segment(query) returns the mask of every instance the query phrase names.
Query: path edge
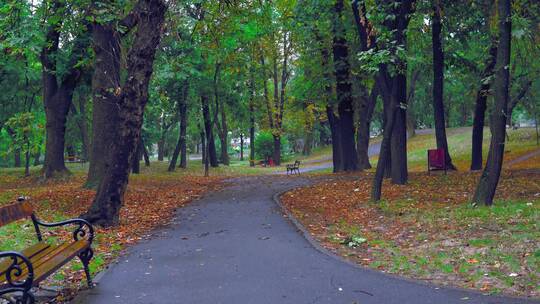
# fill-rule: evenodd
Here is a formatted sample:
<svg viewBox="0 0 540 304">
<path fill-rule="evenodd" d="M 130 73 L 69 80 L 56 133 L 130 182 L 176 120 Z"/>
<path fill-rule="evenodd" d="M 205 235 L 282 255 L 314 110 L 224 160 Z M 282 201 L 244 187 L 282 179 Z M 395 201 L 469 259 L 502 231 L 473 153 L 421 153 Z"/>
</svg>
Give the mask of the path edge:
<svg viewBox="0 0 540 304">
<path fill-rule="evenodd" d="M 401 276 L 394 274 L 379 271 L 353 262 L 323 247 L 283 204 L 281 200 L 281 196 L 286 193 L 302 187 L 302 186 L 279 191 L 273 195 L 273 200 L 280 210 L 295 227 L 313 248 L 332 259 L 336 260 L 356 269 L 366 271 L 395 279 L 425 286 L 436 290 L 443 289 L 452 290 L 460 292 L 472 293 L 485 298 L 493 300 L 499 300 L 503 301 L 509 299 L 526 301 L 523 303 L 540 303 L 540 299 L 529 297 L 502 295 L 492 295 L 484 293 L 474 289 L 469 289 L 453 286 L 438 285 L 421 280 Z"/>
</svg>

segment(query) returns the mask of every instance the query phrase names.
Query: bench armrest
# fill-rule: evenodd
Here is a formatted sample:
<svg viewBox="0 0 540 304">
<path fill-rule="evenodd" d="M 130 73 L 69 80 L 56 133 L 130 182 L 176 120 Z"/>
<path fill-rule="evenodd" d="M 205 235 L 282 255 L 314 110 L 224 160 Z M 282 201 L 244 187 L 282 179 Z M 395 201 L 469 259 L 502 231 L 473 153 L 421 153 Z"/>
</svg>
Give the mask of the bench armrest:
<svg viewBox="0 0 540 304">
<path fill-rule="evenodd" d="M 22 254 L 18 252 L 12 251 L 5 251 L 0 253 L 0 259 L 4 259 L 11 258 L 11 263 L 6 269 L 2 270 L 7 282 L 10 287 L 17 289 L 29 290 L 32 286 L 34 277 L 34 271 L 33 266 L 29 259 Z M 23 275 L 24 266 L 26 266 L 27 275 L 21 277 L 22 273 Z M 7 291 L 2 290 L 3 293 Z"/>
<path fill-rule="evenodd" d="M 55 227 L 59 227 L 69 225 L 78 225 L 77 229 L 73 230 L 73 237 L 76 242 L 81 238 L 86 238 L 91 245 L 94 238 L 94 229 L 92 225 L 87 221 L 83 219 L 78 218 L 52 223 L 48 223 L 42 222 L 38 219 L 34 217 L 33 220 L 36 225 L 50 228 Z M 42 238 L 40 233 L 38 228 L 38 238 Z M 86 231 L 85 229 L 86 226 Z"/>
</svg>

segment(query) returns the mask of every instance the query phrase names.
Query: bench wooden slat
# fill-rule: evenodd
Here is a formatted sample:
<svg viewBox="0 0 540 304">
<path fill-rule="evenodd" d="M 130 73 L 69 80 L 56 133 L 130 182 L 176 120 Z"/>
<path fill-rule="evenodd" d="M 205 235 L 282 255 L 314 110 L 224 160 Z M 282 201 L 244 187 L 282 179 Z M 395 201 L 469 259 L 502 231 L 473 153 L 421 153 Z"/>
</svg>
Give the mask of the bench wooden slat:
<svg viewBox="0 0 540 304">
<path fill-rule="evenodd" d="M 21 252 L 22 254 L 23 255 L 31 260 L 38 254 L 42 252 L 51 246 L 51 245 L 45 242 L 42 242 L 35 244 L 25 249 Z M 10 259 L 6 258 L 4 258 L 0 263 L 0 278 L 10 266 L 12 263 Z M 19 266 L 22 262 L 23 261 L 19 261 Z"/>
<path fill-rule="evenodd" d="M 11 223 L 18 220 L 31 216 L 33 212 L 33 209 L 29 202 L 23 201 L 25 202 L 19 202 L 4 206 L 0 208 L 0 227 Z"/>
<path fill-rule="evenodd" d="M 30 260 L 34 268 L 34 284 L 37 284 L 49 275 L 64 265 L 80 253 L 89 247 L 89 244 L 87 240 L 80 240 L 73 242 L 66 242 L 56 246 L 51 245 L 33 256 Z M 4 285 L 8 282 L 4 273 L 0 278 L 0 286 Z M 20 277 L 23 278 L 28 274 L 27 268 L 23 266 L 23 271 Z"/>
</svg>

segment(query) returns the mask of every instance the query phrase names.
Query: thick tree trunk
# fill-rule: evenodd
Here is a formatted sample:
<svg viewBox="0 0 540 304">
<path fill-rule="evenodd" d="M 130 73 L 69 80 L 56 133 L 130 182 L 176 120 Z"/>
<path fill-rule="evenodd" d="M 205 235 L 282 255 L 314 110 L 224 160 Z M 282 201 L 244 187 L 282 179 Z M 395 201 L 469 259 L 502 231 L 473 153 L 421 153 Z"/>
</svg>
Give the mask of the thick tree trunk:
<svg viewBox="0 0 540 304">
<path fill-rule="evenodd" d="M 333 27 L 333 48 L 334 68 L 336 80 L 336 91 L 338 103 L 341 148 L 342 152 L 342 167 L 344 171 L 353 171 L 358 170 L 358 164 L 357 153 L 355 143 L 352 86 L 351 81 L 350 66 L 348 56 L 348 47 L 342 19 L 344 5 L 343 0 L 336 0 Z"/>
<path fill-rule="evenodd" d="M 376 84 L 372 89 L 371 93 L 367 97 L 367 88 L 362 86 L 361 91 L 361 95 L 362 103 L 359 110 L 359 123 L 357 131 L 357 141 L 358 165 L 360 170 L 368 169 L 372 168 L 372 167 L 369 161 L 369 148 L 370 132 L 371 122 L 377 98 L 378 94 L 378 90 Z"/>
<path fill-rule="evenodd" d="M 115 30 L 115 26 L 97 23 L 93 25 L 92 36 L 93 40 L 95 57 L 94 64 L 94 72 L 92 80 L 93 109 L 92 114 L 92 139 L 89 168 L 87 179 L 85 185 L 88 188 L 97 188 L 107 169 L 112 166 L 108 156 L 116 137 L 118 127 L 119 115 L 118 111 L 119 107 L 119 94 L 121 93 L 120 72 L 121 55 L 120 36 Z"/>
<path fill-rule="evenodd" d="M 406 78 L 405 74 L 401 73 L 395 76 L 394 83 L 392 87 L 395 108 L 391 108 L 394 118 L 394 122 L 391 141 L 391 177 L 393 183 L 402 185 L 407 183 L 408 178 L 407 159 L 407 135 L 406 124 L 407 126 L 406 110 L 401 106 L 397 106 L 401 101 L 406 102 Z"/>
<path fill-rule="evenodd" d="M 61 21 L 60 24 L 51 24 L 46 35 L 46 45 L 42 50 L 40 58 L 42 65 L 43 97 L 46 119 L 46 141 L 45 158 L 43 168 L 43 174 L 45 178 L 52 178 L 56 176 L 61 176 L 69 172 L 65 165 L 64 160 L 65 136 L 67 116 L 70 108 L 74 91 L 81 77 L 81 72 L 77 64 L 86 51 L 88 41 L 86 38 L 86 31 L 75 38 L 73 49 L 66 73 L 58 84 L 57 56 L 59 52 L 60 33 Z M 59 13 L 63 6 L 62 2 L 54 1 L 52 5 L 54 13 Z"/>
<path fill-rule="evenodd" d="M 166 5 L 163 0 L 139 0 L 133 10 L 138 22 L 131 48 L 127 56 L 127 68 L 126 83 L 121 87 L 118 98 L 119 114 L 118 131 L 110 153 L 110 158 L 114 166 L 109 167 L 101 180 L 94 200 L 90 208 L 84 217 L 93 223 L 105 226 L 118 225 L 120 209 L 123 203 L 132 162 L 141 133 L 144 109 L 148 99 L 148 87 L 153 70 L 153 64 L 157 47 L 160 41 L 161 30 L 164 20 Z M 96 69 L 95 73 L 103 72 Z"/>
<path fill-rule="evenodd" d="M 279 135 L 273 135 L 273 154 L 272 158 L 275 165 L 279 165 L 281 162 L 281 136 Z"/>
<path fill-rule="evenodd" d="M 64 160 L 65 137 L 67 116 L 69 109 L 69 105 L 71 101 L 71 95 L 67 92 L 59 92 L 56 94 L 51 95 L 44 93 L 44 99 L 46 118 L 46 135 L 45 156 L 45 160 L 43 169 L 43 173 L 46 178 L 51 178 L 68 173 L 68 170 L 65 165 Z M 45 92 L 49 89 L 44 89 Z M 46 88 L 47 84 L 43 86 Z"/>
<path fill-rule="evenodd" d="M 479 204 L 492 205 L 501 172 L 503 162 L 507 113 L 509 97 L 509 69 L 511 49 L 511 0 L 499 0 L 497 5 L 498 9 L 499 22 L 499 43 L 497 53 L 495 72 L 494 90 L 495 94 L 495 102 L 490 123 L 490 129 L 492 134 L 488 160 L 477 187 L 473 198 L 473 202 Z"/>
<path fill-rule="evenodd" d="M 407 158 L 407 115 L 406 111 L 407 97 L 407 80 L 406 76 L 407 66 L 407 62 L 396 53 L 392 54 L 396 59 L 395 68 L 397 72 L 393 78 L 392 91 L 393 104 L 397 107 L 390 111 L 396 110 L 391 142 L 391 158 L 392 166 L 391 170 L 392 180 L 394 184 L 406 184 L 408 179 Z M 395 44 L 405 48 L 406 44 L 406 32 L 415 0 L 403 0 L 401 1 L 392 3 L 398 5 L 391 5 L 391 12 L 396 16 L 395 20 L 387 19 L 385 23 L 393 33 L 393 41 Z"/>
<path fill-rule="evenodd" d="M 483 166 L 483 154 L 482 150 L 483 140 L 483 134 L 485 122 L 485 114 L 487 107 L 487 99 L 490 93 L 491 81 L 489 81 L 493 74 L 496 62 L 497 50 L 497 42 L 493 40 L 489 51 L 489 55 L 486 62 L 485 68 L 482 74 L 481 85 L 477 93 L 474 113 L 472 139 L 471 170 L 481 170 Z"/>
<path fill-rule="evenodd" d="M 217 156 L 215 144 L 214 140 L 213 131 L 209 108 L 208 97 L 203 95 L 201 98 L 204 126 L 205 133 L 207 144 L 207 149 L 210 166 L 215 167 L 219 167 Z"/>
<path fill-rule="evenodd" d="M 445 112 L 443 99 L 444 97 L 444 53 L 441 41 L 441 32 L 442 28 L 441 19 L 441 8 L 437 0 L 433 6 L 432 31 L 433 70 L 433 103 L 436 141 L 438 149 L 443 149 L 445 154 L 446 163 L 446 167 L 452 170 L 456 169 L 452 162 L 449 152 L 446 133 Z"/>
</svg>

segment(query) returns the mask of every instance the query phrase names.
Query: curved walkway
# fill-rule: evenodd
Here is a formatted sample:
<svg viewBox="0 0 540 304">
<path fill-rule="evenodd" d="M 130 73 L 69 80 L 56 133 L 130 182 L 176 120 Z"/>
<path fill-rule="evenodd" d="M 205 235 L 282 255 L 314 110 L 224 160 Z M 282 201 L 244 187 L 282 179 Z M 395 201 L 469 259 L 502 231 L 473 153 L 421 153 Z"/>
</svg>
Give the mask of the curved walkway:
<svg viewBox="0 0 540 304">
<path fill-rule="evenodd" d="M 234 178 L 226 188 L 178 210 L 174 223 L 167 229 L 157 231 L 154 238 L 134 246 L 102 277 L 98 286 L 80 296 L 76 303 L 132 303 L 241 304 L 321 304 L 357 304 L 380 303 L 384 304 L 463 303 L 535 303 L 531 300 L 490 297 L 467 291 L 434 287 L 420 283 L 399 279 L 370 270 L 356 267 L 329 256 L 315 249 L 284 216 L 273 200 L 273 194 L 298 186 L 310 184 L 308 179 L 277 176 Z"/>
</svg>

